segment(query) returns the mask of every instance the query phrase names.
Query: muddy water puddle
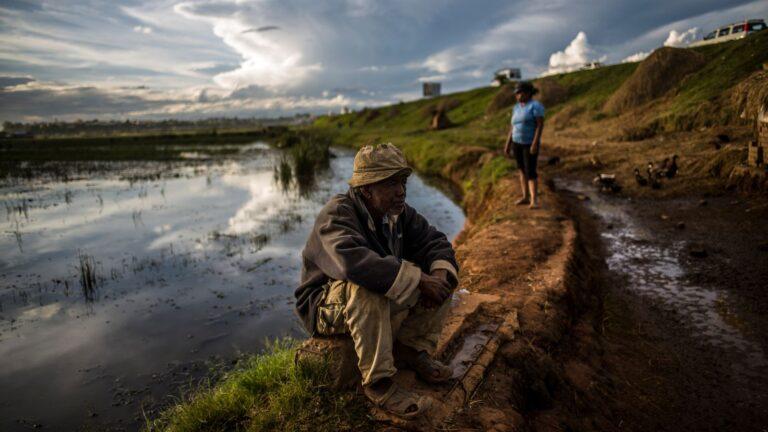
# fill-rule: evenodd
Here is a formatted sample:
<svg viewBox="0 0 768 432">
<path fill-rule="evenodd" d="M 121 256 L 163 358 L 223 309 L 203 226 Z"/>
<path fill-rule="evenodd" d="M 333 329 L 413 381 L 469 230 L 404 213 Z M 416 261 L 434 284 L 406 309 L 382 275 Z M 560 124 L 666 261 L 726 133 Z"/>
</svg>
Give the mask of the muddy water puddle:
<svg viewBox="0 0 768 432">
<path fill-rule="evenodd" d="M 631 210 L 631 201 L 598 193 L 593 187 L 576 181 L 560 182 L 557 186 L 587 197 L 584 201 L 586 206 L 601 219 L 605 226 L 602 235 L 607 251 L 607 265 L 612 272 L 625 278 L 627 287 L 634 292 L 655 302 L 674 321 L 688 327 L 696 341 L 704 348 L 711 348 L 727 354 L 733 375 L 746 381 L 753 377 L 763 376 L 768 360 L 760 345 L 746 337 L 742 332 L 720 313 L 728 300 L 729 293 L 721 287 L 700 286 L 690 282 L 686 268 L 680 257 L 687 254 L 687 244 L 683 241 L 672 241 L 644 226 Z"/>
<path fill-rule="evenodd" d="M 141 407 L 150 411 L 184 386 L 193 385 L 213 366 L 234 359 L 240 352 L 257 352 L 268 338 L 304 335 L 293 313 L 293 290 L 300 274 L 300 252 L 318 210 L 332 194 L 345 192 L 354 154 L 338 148 L 327 169 L 320 170 L 308 181 L 281 170 L 286 156 L 262 143 L 254 143 L 236 156 L 214 162 L 192 159 L 189 163 L 159 172 L 149 163 L 120 164 L 120 173 L 101 169 L 100 174 L 69 181 L 17 182 L 1 187 L 0 242 L 0 430 L 22 430 L 35 427 L 51 430 L 75 430 L 87 425 L 99 429 L 136 430 L 142 422 Z M 414 175 L 409 181 L 408 202 L 452 239 L 465 222 L 461 209 L 438 190 Z"/>
</svg>

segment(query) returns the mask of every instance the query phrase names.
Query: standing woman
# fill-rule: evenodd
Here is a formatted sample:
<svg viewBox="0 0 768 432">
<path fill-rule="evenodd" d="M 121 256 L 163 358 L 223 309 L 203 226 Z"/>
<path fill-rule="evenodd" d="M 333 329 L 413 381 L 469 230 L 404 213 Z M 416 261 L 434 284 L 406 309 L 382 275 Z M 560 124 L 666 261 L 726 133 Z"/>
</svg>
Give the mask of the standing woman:
<svg viewBox="0 0 768 432">
<path fill-rule="evenodd" d="M 537 161 L 540 148 L 540 143 L 544 122 L 544 106 L 538 101 L 531 98 L 538 92 L 530 82 L 519 82 L 515 89 L 515 95 L 517 102 L 513 108 L 510 131 L 505 144 L 504 153 L 508 156 L 514 154 L 519 172 L 520 183 L 523 196 L 516 201 L 517 205 L 529 204 L 530 209 L 539 208 L 538 202 Z"/>
</svg>

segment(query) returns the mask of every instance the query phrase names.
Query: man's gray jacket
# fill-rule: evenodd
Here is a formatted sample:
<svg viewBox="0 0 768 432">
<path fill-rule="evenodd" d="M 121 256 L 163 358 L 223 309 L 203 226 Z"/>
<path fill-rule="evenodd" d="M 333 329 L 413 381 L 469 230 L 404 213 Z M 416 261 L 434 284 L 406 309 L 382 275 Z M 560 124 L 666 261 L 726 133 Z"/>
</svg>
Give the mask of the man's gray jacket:
<svg viewBox="0 0 768 432">
<path fill-rule="evenodd" d="M 457 265 L 453 248 L 445 235 L 432 226 L 414 209 L 406 204 L 405 209 L 399 216 L 377 222 L 382 225 L 378 236 L 375 223 L 358 194 L 351 188 L 348 193 L 334 196 L 320 211 L 302 254 L 303 263 L 300 286 L 296 290 L 296 312 L 310 334 L 315 335 L 317 306 L 323 299 L 323 286 L 330 280 L 346 280 L 383 295 L 398 303 L 405 301 L 417 287 L 422 272 L 428 273 L 436 269 L 446 269 L 453 287 L 457 284 Z"/>
</svg>

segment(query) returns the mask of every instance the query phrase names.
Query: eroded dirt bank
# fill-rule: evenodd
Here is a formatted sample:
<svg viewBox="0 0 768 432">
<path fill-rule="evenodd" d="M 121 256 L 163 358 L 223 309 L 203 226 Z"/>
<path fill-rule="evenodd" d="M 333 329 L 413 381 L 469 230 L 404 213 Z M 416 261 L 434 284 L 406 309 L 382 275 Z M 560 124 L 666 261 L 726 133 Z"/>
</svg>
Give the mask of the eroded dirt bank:
<svg viewBox="0 0 768 432">
<path fill-rule="evenodd" d="M 697 197 L 654 200 L 641 200 L 601 195 L 575 182 L 561 182 L 575 191 L 562 193 L 578 220 L 591 221 L 586 226 L 595 249 L 607 264 L 602 275 L 605 291 L 601 336 L 604 367 L 599 373 L 611 378 L 611 417 L 616 428 L 626 430 L 721 430 L 762 431 L 768 423 L 768 393 L 766 389 L 765 324 L 765 293 L 768 259 L 762 250 L 760 232 L 754 229 L 767 217 L 761 199 L 747 196 L 711 197 L 703 201 Z"/>
<path fill-rule="evenodd" d="M 460 430 L 764 430 L 768 421 L 768 395 L 766 379 L 766 297 L 764 290 L 768 276 L 768 255 L 760 227 L 768 220 L 768 206 L 763 198 L 717 191 L 717 185 L 699 194 L 689 192 L 663 197 L 604 196 L 589 183 L 591 172 L 565 172 L 567 177 L 551 183 L 544 193 L 542 210 L 532 211 L 512 204 L 517 193 L 515 178 L 502 179 L 481 197 L 467 196 L 469 221 L 456 243 L 463 270 L 462 286 L 470 291 L 498 295 L 502 300 L 484 310 L 483 319 L 496 320 L 509 310 L 518 309 L 520 326 L 517 337 L 502 344 L 483 382 L 464 409 L 449 423 Z M 561 169 L 550 169 L 548 178 L 563 176 Z"/>
</svg>

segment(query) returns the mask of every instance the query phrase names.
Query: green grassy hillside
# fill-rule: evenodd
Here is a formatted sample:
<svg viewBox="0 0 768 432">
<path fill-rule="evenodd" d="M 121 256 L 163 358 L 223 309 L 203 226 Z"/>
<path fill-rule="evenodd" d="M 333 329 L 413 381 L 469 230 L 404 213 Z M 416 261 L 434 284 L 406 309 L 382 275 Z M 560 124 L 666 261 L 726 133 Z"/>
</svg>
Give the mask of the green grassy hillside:
<svg viewBox="0 0 768 432">
<path fill-rule="evenodd" d="M 428 173 L 439 174 L 440 168 L 457 156 L 456 146 L 479 146 L 496 149 L 501 147 L 506 132 L 509 110 L 503 109 L 493 114 L 487 114 L 487 108 L 500 89 L 485 87 L 438 97 L 365 110 L 351 114 L 321 117 L 313 126 L 334 134 L 337 143 L 356 146 L 379 141 L 390 141 L 403 146 L 418 168 Z M 695 126 L 737 121 L 736 108 L 729 105 L 732 95 L 733 87 L 761 68 L 763 63 L 768 62 L 768 30 L 745 39 L 692 49 L 707 58 L 704 66 L 684 79 L 660 100 L 642 110 L 654 112 L 647 121 L 661 121 L 668 130 L 689 129 Z M 562 87 L 568 96 L 565 101 L 547 107 L 548 118 L 567 109 L 584 121 L 604 119 L 612 114 L 603 112 L 604 103 L 636 70 L 638 63 L 629 63 L 609 66 L 597 69 L 557 75 L 548 78 Z M 431 108 L 443 105 L 454 127 L 438 131 L 428 130 Z"/>
</svg>

